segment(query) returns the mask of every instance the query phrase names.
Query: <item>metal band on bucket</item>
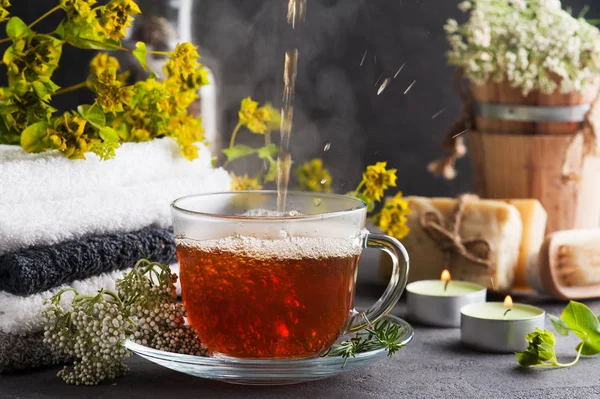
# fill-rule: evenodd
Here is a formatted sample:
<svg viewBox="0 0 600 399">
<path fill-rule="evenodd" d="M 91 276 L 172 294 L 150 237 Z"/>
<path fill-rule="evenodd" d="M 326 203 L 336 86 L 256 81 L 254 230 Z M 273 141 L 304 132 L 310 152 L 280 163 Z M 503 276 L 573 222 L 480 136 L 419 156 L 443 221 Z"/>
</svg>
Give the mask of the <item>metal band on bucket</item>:
<svg viewBox="0 0 600 399">
<path fill-rule="evenodd" d="M 539 106 L 517 105 L 508 105 L 484 103 L 474 102 L 473 110 L 476 116 L 492 119 L 526 122 L 583 122 L 587 113 L 592 108 L 590 104 L 558 106 Z"/>
</svg>

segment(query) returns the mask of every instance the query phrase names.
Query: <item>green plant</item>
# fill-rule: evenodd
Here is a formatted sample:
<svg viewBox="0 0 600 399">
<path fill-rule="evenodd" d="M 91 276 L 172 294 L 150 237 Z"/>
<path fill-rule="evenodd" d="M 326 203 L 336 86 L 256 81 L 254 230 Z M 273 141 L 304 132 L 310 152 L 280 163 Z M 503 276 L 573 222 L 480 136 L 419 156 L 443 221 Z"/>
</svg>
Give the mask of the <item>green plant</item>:
<svg viewBox="0 0 600 399">
<path fill-rule="evenodd" d="M 555 337 L 550 331 L 537 329 L 538 330 L 527 335 L 528 347 L 525 351 L 516 354 L 519 364 L 525 367 L 533 366 L 540 367 L 570 367 L 577 363 L 581 355 L 588 356 L 596 355 L 600 353 L 600 317 L 598 317 L 586 306 L 580 302 L 571 301 L 564 310 L 560 318 L 550 315 L 549 316 L 553 326 L 557 333 L 562 336 L 568 336 L 570 332 L 574 333 L 581 341 L 576 348 L 577 353 L 575 358 L 572 362 L 564 364 L 558 362 L 554 347 L 555 345 Z"/>
<path fill-rule="evenodd" d="M 153 71 L 146 80 L 127 85 L 127 72 L 121 71 L 117 59 L 101 52 L 92 60 L 88 80 L 63 89 L 51 79 L 61 59 L 63 46 L 68 45 L 89 50 L 124 51 L 132 54 L 146 70 L 148 52 L 144 43 L 138 42 L 135 49 L 123 48 L 121 41 L 134 16 L 141 11 L 133 0 L 110 0 L 104 5 L 97 5 L 95 0 L 60 0 L 56 6 L 28 25 L 15 15 L 9 19 L 7 0 L 0 0 L 0 21 L 6 21 L 6 38 L 0 42 L 11 42 L 2 59 L 7 68 L 8 86 L 0 89 L 0 144 L 20 144 L 28 152 L 58 150 L 71 159 L 84 159 L 86 153 L 92 152 L 104 159 L 112 158 L 121 143 L 146 141 L 159 137 L 169 137 L 176 141 L 183 155 L 190 159 L 197 157 L 198 149 L 195 144 L 204 140 L 201 120 L 188 113 L 187 109 L 196 100 L 198 89 L 207 83 L 207 71 L 198 61 L 199 56 L 195 47 L 189 43 L 181 43 L 171 52 L 150 52 L 168 57 L 164 67 L 165 79 L 160 80 Z M 51 105 L 52 97 L 83 88 L 92 89 L 96 95 L 94 104 L 81 104 L 77 109 L 60 114 Z M 64 18 L 53 32 L 41 33 L 32 29 L 42 20 L 54 13 L 64 13 Z"/>
</svg>

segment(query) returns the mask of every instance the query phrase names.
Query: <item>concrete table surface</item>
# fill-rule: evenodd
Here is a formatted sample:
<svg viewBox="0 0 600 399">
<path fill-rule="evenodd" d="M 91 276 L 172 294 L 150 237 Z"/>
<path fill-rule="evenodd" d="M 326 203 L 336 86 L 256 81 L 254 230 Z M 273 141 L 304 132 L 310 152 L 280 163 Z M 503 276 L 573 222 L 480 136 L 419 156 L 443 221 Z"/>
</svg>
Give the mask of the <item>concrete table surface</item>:
<svg viewBox="0 0 600 399">
<path fill-rule="evenodd" d="M 415 336 L 412 342 L 391 358 L 387 358 L 364 369 L 349 372 L 333 378 L 296 385 L 273 387 L 256 387 L 240 386 L 206 380 L 171 371 L 134 356 L 128 360 L 130 371 L 125 377 L 93 387 L 68 386 L 56 377 L 58 367 L 32 372 L 0 376 L 0 398 L 217 398 L 221 399 L 236 398 L 441 398 L 522 398 L 526 399 L 581 398 L 600 398 L 600 358 L 584 358 L 574 367 L 567 369 L 523 369 L 518 366 L 514 355 L 494 355 L 475 352 L 460 346 L 460 329 L 438 329 L 415 326 Z M 377 275 L 377 255 L 368 250 L 361 264 L 356 302 L 357 307 L 367 307 L 377 299 L 384 289 Z M 565 304 L 532 297 L 516 297 L 517 301 L 535 304 L 554 314 L 560 314 Z M 556 349 L 560 359 L 569 360 L 573 358 L 576 342 L 574 338 L 560 338 Z M 404 316 L 404 300 L 392 312 L 400 317 Z M 588 301 L 587 303 L 596 313 L 600 313 L 600 301 Z"/>
</svg>

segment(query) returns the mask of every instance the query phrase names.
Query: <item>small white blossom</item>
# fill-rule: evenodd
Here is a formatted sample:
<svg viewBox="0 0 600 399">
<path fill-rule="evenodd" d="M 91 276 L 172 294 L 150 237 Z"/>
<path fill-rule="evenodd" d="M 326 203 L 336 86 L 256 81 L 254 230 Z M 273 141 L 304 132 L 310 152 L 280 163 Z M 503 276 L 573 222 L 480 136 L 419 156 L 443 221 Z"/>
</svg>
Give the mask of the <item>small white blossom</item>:
<svg viewBox="0 0 600 399">
<path fill-rule="evenodd" d="M 462 1 L 458 6 L 458 7 L 461 11 L 466 12 L 471 9 L 472 5 L 473 4 L 469 1 Z"/>
</svg>

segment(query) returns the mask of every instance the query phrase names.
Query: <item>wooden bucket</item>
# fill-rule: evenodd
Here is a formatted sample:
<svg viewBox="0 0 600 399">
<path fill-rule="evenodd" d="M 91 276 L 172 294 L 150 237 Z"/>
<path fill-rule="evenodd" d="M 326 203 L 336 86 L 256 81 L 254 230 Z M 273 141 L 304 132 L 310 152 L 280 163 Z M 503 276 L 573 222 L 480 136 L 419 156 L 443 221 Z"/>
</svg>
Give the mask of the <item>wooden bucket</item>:
<svg viewBox="0 0 600 399">
<path fill-rule="evenodd" d="M 599 85 L 594 86 L 584 93 L 546 95 L 539 93 L 532 93 L 526 97 L 522 96 L 519 89 L 510 88 L 507 84 L 489 84 L 473 87 L 475 131 L 469 132 L 469 151 L 473 165 L 474 180 L 476 192 L 483 198 L 537 198 L 548 212 L 547 233 L 565 229 L 598 227 L 600 223 L 600 161 L 594 157 L 584 157 L 584 141 L 579 133 L 582 127 L 583 117 L 597 96 Z M 570 178 L 565 178 L 563 165 L 569 165 Z M 528 114 L 539 120 L 535 123 L 521 116 Z M 507 118 L 497 118 L 499 109 Z"/>
</svg>

